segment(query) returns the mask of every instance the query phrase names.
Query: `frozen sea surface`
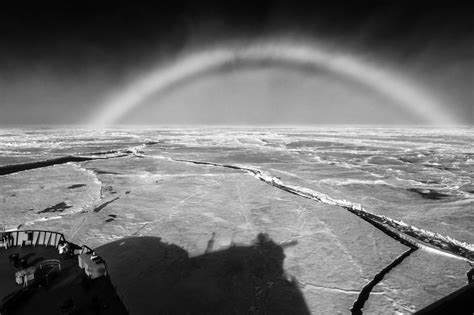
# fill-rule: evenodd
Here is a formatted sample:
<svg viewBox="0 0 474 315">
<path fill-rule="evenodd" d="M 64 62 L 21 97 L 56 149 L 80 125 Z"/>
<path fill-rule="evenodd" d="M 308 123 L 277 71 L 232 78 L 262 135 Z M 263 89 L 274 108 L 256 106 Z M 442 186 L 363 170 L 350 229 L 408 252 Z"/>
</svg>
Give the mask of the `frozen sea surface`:
<svg viewBox="0 0 474 315">
<path fill-rule="evenodd" d="M 339 199 L 362 204 L 369 211 L 470 244 L 474 243 L 474 182 L 474 129 L 382 128 L 325 127 L 319 128 L 186 128 L 93 130 L 13 128 L 0 130 L 0 167 L 49 160 L 69 156 L 87 157 L 91 160 L 39 167 L 0 176 L 0 223 L 7 228 L 39 228 L 59 230 L 69 239 L 95 247 L 119 238 L 132 235 L 152 235 L 181 246 L 194 255 L 202 254 L 212 233 L 216 233 L 214 249 L 225 248 L 234 243 L 248 243 L 260 232 L 266 232 L 277 242 L 297 240 L 297 245 L 285 249 L 285 268 L 289 276 L 295 276 L 313 313 L 348 313 L 363 286 L 381 270 L 409 248 L 343 208 L 319 203 L 268 185 L 242 170 L 219 167 L 229 165 L 259 169 L 288 184 L 306 188 Z M 411 313 L 466 284 L 467 261 L 419 249 L 391 271 L 374 289 L 365 305 L 364 314 L 397 312 Z M 212 164 L 194 164 L 189 161 L 203 162 Z"/>
</svg>

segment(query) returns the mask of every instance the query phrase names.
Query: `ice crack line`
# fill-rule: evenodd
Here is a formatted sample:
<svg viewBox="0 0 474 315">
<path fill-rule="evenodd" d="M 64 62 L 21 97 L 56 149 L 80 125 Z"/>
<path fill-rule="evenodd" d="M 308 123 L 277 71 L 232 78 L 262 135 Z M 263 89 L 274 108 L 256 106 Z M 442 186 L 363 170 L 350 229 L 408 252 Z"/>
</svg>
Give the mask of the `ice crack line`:
<svg viewBox="0 0 474 315">
<path fill-rule="evenodd" d="M 298 281 L 298 283 L 301 287 L 305 288 L 309 288 L 311 289 L 327 291 L 334 292 L 349 294 L 359 294 L 360 292 L 356 290 L 351 290 L 333 287 L 330 287 L 322 286 L 306 282 Z M 373 292 L 376 294 L 380 294 L 384 292 L 382 292 Z"/>
<path fill-rule="evenodd" d="M 223 164 L 219 163 L 168 158 L 172 161 L 214 166 L 240 170 L 247 172 L 264 182 L 287 192 L 322 203 L 341 207 L 363 219 L 392 238 L 411 248 L 420 248 L 426 250 L 434 251 L 439 254 L 443 254 L 474 261 L 474 244 L 467 243 L 458 241 L 450 237 L 415 227 L 400 220 L 393 219 L 385 216 L 372 213 L 364 208 L 359 204 L 353 203 L 344 199 L 340 200 L 310 189 L 283 183 L 280 179 L 272 176 L 258 169 L 243 166 Z"/>
<path fill-rule="evenodd" d="M 384 276 L 389 273 L 391 269 L 392 269 L 402 262 L 402 261 L 419 248 L 412 247 L 394 260 L 394 261 L 381 270 L 380 272 L 376 274 L 372 280 L 364 286 L 360 293 L 357 299 L 354 303 L 351 309 L 351 314 L 358 315 L 362 314 L 362 310 L 366 301 L 367 301 L 370 295 L 372 290 L 379 282 L 383 280 Z"/>
<path fill-rule="evenodd" d="M 68 163 L 71 162 L 81 162 L 104 159 L 115 158 L 130 156 L 134 156 L 141 157 L 143 154 L 143 148 L 156 144 L 157 143 L 151 142 L 146 143 L 133 147 L 117 150 L 94 152 L 81 155 L 72 155 L 66 156 L 40 161 L 26 163 L 10 165 L 0 166 L 0 175 L 6 175 L 15 173 L 34 169 L 47 167 L 55 165 Z"/>
<path fill-rule="evenodd" d="M 87 157 L 71 156 L 61 157 L 42 161 L 34 162 L 19 164 L 12 165 L 0 166 L 0 175 L 5 175 L 19 172 L 34 169 L 46 167 L 55 165 L 60 164 L 64 164 L 70 162 L 81 162 L 93 160 L 96 158 Z"/>
</svg>

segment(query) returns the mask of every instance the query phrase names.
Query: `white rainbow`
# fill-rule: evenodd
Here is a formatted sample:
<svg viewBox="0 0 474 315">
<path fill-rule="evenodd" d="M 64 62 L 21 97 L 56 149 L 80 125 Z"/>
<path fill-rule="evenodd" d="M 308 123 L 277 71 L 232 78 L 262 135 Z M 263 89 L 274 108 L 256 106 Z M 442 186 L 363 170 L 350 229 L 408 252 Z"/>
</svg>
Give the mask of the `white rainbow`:
<svg viewBox="0 0 474 315">
<path fill-rule="evenodd" d="M 435 125 L 452 125 L 457 123 L 456 119 L 432 96 L 415 82 L 391 69 L 383 69 L 374 64 L 362 60 L 353 55 L 343 54 L 338 54 L 315 45 L 305 43 L 283 42 L 263 42 L 251 44 L 241 45 L 225 45 L 191 53 L 180 58 L 166 66 L 159 66 L 132 82 L 127 86 L 109 96 L 103 103 L 99 105 L 99 109 L 87 123 L 97 127 L 110 125 L 116 123 L 128 112 L 139 105 L 153 94 L 161 91 L 188 78 L 211 72 L 224 66 L 236 63 L 271 61 L 323 69 L 363 84 L 386 96 L 403 109 L 414 115 L 421 121 Z"/>
</svg>

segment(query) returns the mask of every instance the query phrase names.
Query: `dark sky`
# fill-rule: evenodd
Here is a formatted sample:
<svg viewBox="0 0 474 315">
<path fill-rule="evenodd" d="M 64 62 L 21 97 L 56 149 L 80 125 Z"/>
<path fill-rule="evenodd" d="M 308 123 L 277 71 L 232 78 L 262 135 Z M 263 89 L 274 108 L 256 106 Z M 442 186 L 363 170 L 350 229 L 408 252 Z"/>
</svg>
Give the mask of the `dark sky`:
<svg viewBox="0 0 474 315">
<path fill-rule="evenodd" d="M 438 97 L 457 114 L 461 123 L 472 123 L 473 49 L 474 30 L 472 20 L 472 7 L 453 1 L 441 4 L 428 1 L 332 1 L 325 3 L 286 1 L 160 1 L 158 6 L 129 5 L 125 7 L 107 6 L 95 7 L 49 6 L 45 3 L 22 7 L 2 7 L 0 13 L 0 124 L 47 123 L 76 123 L 78 115 L 89 114 L 107 93 L 122 86 L 153 65 L 191 47 L 200 47 L 229 40 L 259 40 L 267 37 L 290 36 L 314 39 L 352 51 L 406 72 L 431 90 L 436 91 Z M 337 118 L 328 114 L 328 123 L 368 123 L 372 122 Z M 286 74 L 272 70 L 269 74 L 255 73 L 255 77 L 264 81 L 274 74 L 277 80 Z M 296 116 L 287 123 L 312 123 Z M 179 102 L 176 90 L 164 103 L 174 101 Z M 195 87 L 187 86 L 182 91 L 196 94 Z M 201 122 L 192 120 L 181 121 L 173 115 L 174 123 Z M 234 73 L 232 78 L 223 78 L 235 85 L 238 81 Z M 254 120 L 235 122 L 266 123 L 265 119 Z M 253 76 L 245 69 L 243 79 Z M 297 99 L 298 92 L 294 89 L 291 94 Z M 405 122 L 402 114 L 396 123 Z M 373 123 L 384 122 L 379 116 Z M 220 122 L 218 118 L 209 123 Z"/>
</svg>

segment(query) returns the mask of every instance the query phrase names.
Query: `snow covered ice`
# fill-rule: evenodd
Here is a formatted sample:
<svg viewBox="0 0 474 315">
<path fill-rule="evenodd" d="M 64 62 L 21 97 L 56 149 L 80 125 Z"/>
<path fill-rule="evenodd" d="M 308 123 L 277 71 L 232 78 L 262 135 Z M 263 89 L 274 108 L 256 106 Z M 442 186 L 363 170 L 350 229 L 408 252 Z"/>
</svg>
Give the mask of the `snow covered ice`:
<svg viewBox="0 0 474 315">
<path fill-rule="evenodd" d="M 348 313 L 362 288 L 379 272 L 413 245 L 421 249 L 407 257 L 374 287 L 364 307 L 365 314 L 388 312 L 412 313 L 466 284 L 467 261 L 473 259 L 474 151 L 474 129 L 386 128 L 321 127 L 317 128 L 209 128 L 115 129 L 93 130 L 14 128 L 0 130 L 0 211 L 1 223 L 6 228 L 56 229 L 74 242 L 95 247 L 125 236 L 139 235 L 158 236 L 167 242 L 181 246 L 193 255 L 203 254 L 212 233 L 216 233 L 214 249 L 224 248 L 236 243 L 248 244 L 260 232 L 264 232 L 277 242 L 297 241 L 296 245 L 285 248 L 285 271 L 297 279 L 310 310 L 315 313 Z M 377 219 L 409 242 L 400 242 L 361 217 L 369 213 L 369 220 Z M 65 157 L 84 157 L 84 160 L 60 159 Z M 456 252 L 451 245 L 460 247 L 465 252 Z"/>
</svg>

